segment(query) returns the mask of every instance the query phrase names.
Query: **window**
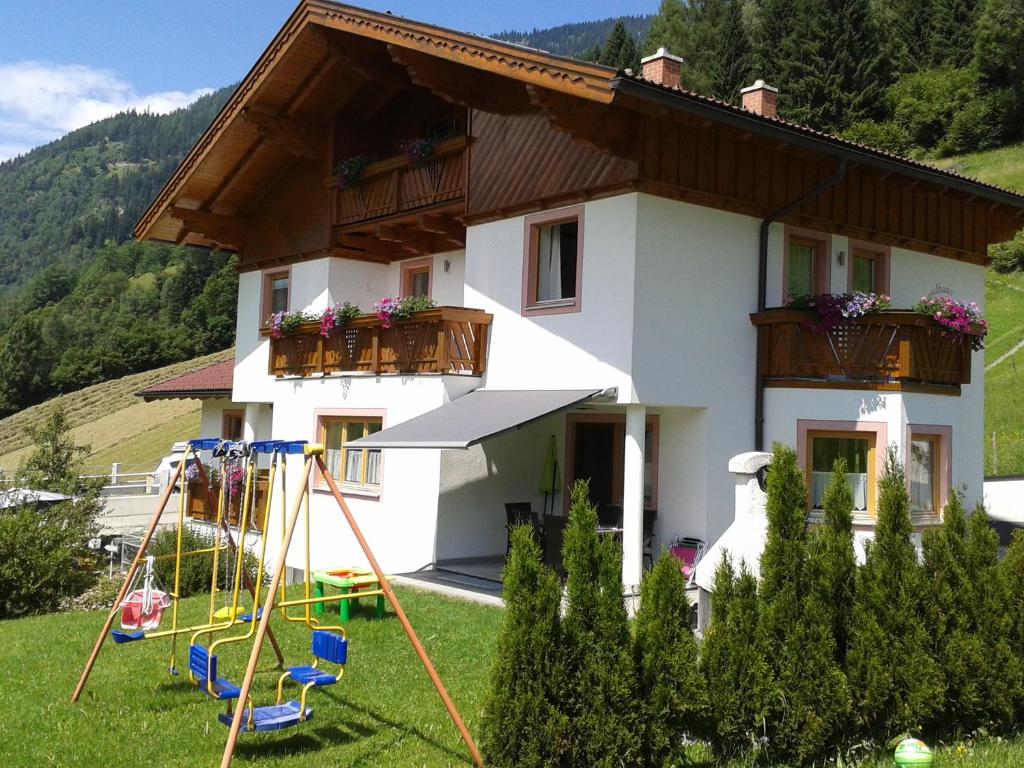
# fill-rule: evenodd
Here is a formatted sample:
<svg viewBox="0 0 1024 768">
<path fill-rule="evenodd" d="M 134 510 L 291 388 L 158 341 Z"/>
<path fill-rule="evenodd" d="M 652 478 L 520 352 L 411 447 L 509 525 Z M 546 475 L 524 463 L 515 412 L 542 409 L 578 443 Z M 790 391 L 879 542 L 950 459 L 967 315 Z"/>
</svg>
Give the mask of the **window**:
<svg viewBox="0 0 1024 768">
<path fill-rule="evenodd" d="M 858 245 L 851 241 L 850 247 L 851 251 L 848 279 L 850 292 L 863 292 L 888 293 L 888 274 L 889 252 L 876 246 L 869 248 Z"/>
<path fill-rule="evenodd" d="M 550 314 L 566 312 L 578 312 L 580 308 L 580 286 L 582 251 L 582 206 L 526 217 L 526 225 L 524 257 L 523 314 Z"/>
<path fill-rule="evenodd" d="M 235 441 L 242 439 L 244 426 L 244 411 L 240 410 L 224 410 L 222 416 L 222 425 L 221 436 L 223 439 Z"/>
<path fill-rule="evenodd" d="M 946 501 L 950 484 L 949 448 L 951 438 L 951 428 L 947 426 L 921 425 L 909 425 L 907 432 L 907 451 L 906 456 L 908 489 L 910 497 L 911 512 L 919 514 L 938 515 Z"/>
<path fill-rule="evenodd" d="M 404 262 L 401 267 L 401 297 L 430 297 L 432 292 L 432 266 L 433 260 L 430 256 L 425 258 Z"/>
<path fill-rule="evenodd" d="M 793 227 L 786 227 L 785 250 L 783 269 L 783 298 L 811 295 L 828 292 L 829 288 L 829 241 L 827 235 L 809 231 L 799 230 Z"/>
<path fill-rule="evenodd" d="M 320 418 L 320 439 L 325 447 L 324 461 L 327 468 L 336 481 L 344 487 L 375 492 L 379 491 L 381 480 L 381 451 L 346 447 L 348 443 L 381 430 L 382 424 L 382 417 L 330 417 Z"/>
<path fill-rule="evenodd" d="M 265 274 L 263 278 L 262 320 L 266 322 L 274 313 L 287 311 L 289 307 L 290 274 L 287 270 Z"/>
<path fill-rule="evenodd" d="M 830 480 L 835 460 L 841 458 L 846 462 L 846 478 L 853 496 L 855 518 L 875 517 L 876 511 L 875 501 L 878 477 L 877 450 L 887 444 L 887 424 L 883 422 L 825 420 L 802 420 L 797 420 L 797 435 L 798 453 L 806 473 L 809 508 L 814 512 L 821 512 L 826 488 Z"/>
<path fill-rule="evenodd" d="M 874 484 L 874 442 L 871 436 L 865 434 L 824 432 L 809 434 L 811 488 L 811 509 L 821 510 L 825 490 L 830 479 L 835 461 L 840 458 L 846 459 L 847 474 L 846 478 L 853 495 L 854 511 L 865 514 L 873 510 Z"/>
</svg>

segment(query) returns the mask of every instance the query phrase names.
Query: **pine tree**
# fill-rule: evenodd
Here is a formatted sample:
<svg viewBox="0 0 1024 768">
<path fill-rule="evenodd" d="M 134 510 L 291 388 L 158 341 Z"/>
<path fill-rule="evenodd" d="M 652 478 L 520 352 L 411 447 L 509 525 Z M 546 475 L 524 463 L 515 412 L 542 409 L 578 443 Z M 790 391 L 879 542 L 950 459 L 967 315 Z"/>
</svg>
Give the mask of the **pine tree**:
<svg viewBox="0 0 1024 768">
<path fill-rule="evenodd" d="M 820 756 L 833 739 L 850 708 L 846 682 L 837 660 L 830 596 L 822 596 L 811 589 L 811 577 L 823 578 L 829 567 L 821 550 L 815 550 L 819 557 L 812 561 L 808 558 L 806 525 L 807 497 L 803 474 L 798 466 L 795 451 L 776 443 L 768 477 L 766 513 L 768 520 L 767 539 L 760 563 L 759 616 L 757 641 L 771 674 L 772 695 L 769 699 L 765 729 L 769 753 L 773 759 L 801 763 Z"/>
<path fill-rule="evenodd" d="M 584 768 L 633 764 L 638 758 L 637 724 L 635 715 L 636 687 L 633 665 L 630 629 L 622 595 L 621 570 L 621 546 L 613 538 L 598 536 L 596 508 L 589 502 L 587 482 L 577 481 L 570 490 L 570 514 L 565 533 L 563 556 L 567 577 L 566 587 L 567 603 L 564 621 L 562 651 L 565 675 L 559 695 L 560 709 L 568 717 L 569 749 L 568 762 L 570 766 Z"/>
<path fill-rule="evenodd" d="M 912 530 L 904 470 L 893 449 L 887 455 L 884 473 L 879 482 L 878 511 L 874 540 L 867 547 L 865 564 L 858 571 L 847 671 L 859 730 L 869 737 L 883 738 L 903 732 L 920 730 L 942 707 L 943 683 L 940 670 L 930 652 L 930 640 L 922 615 L 923 577 L 911 536 Z"/>
<path fill-rule="evenodd" d="M 875 5 L 876 27 L 883 43 L 884 53 L 896 72 L 907 73 L 916 71 L 933 62 L 932 39 L 934 30 L 935 0 L 890 0 Z"/>
<path fill-rule="evenodd" d="M 758 645 L 750 640 L 756 636 L 758 624 L 758 608 L 757 581 L 742 562 L 738 579 L 725 552 L 716 571 L 712 596 L 711 617 L 701 650 L 700 665 L 707 695 L 708 709 L 708 741 L 718 757 L 724 759 L 743 757 L 757 750 L 765 724 L 766 702 L 771 689 L 768 666 Z"/>
<path fill-rule="evenodd" d="M 800 41 L 798 21 L 807 17 L 800 14 L 802 0 L 761 0 L 758 5 L 757 34 L 755 39 L 753 57 L 754 61 L 753 72 L 755 78 L 762 78 L 768 83 L 780 88 L 784 103 L 790 93 L 795 68 L 800 62 Z"/>
<path fill-rule="evenodd" d="M 978 20 L 974 51 L 974 61 L 984 85 L 989 88 L 1020 88 L 1024 77 L 1024 0 L 987 0 Z"/>
<path fill-rule="evenodd" d="M 497 652 L 482 715 L 482 748 L 489 764 L 507 768 L 551 766 L 559 764 L 559 744 L 563 743 L 567 724 L 564 715 L 558 711 L 554 698 L 559 676 L 557 650 L 561 646 L 560 612 L 561 590 L 557 576 L 541 564 L 541 552 L 529 526 L 518 526 L 512 533 L 512 547 L 505 571 L 503 595 L 506 608 L 497 640 Z"/>
<path fill-rule="evenodd" d="M 637 71 L 640 65 L 640 59 L 636 43 L 632 36 L 627 30 L 623 21 L 619 18 L 613 27 L 606 40 L 598 58 L 598 63 L 613 67 L 619 70 L 630 69 Z"/>
<path fill-rule="evenodd" d="M 653 54 L 659 48 L 663 47 L 678 56 L 684 57 L 684 51 L 688 51 L 689 45 L 687 41 L 688 33 L 687 9 L 682 0 L 661 0 L 658 11 L 652 20 L 644 40 L 642 49 L 645 55 Z"/>
<path fill-rule="evenodd" d="M 973 58 L 977 25 L 983 1 L 978 0 L 935 0 L 929 39 L 931 64 L 960 68 L 968 66 Z"/>
<path fill-rule="evenodd" d="M 638 685 L 637 704 L 640 711 L 641 741 L 640 755 L 645 764 L 654 768 L 682 764 L 685 760 L 684 736 L 701 734 L 706 714 L 706 700 L 698 665 L 698 648 L 690 630 L 690 606 L 686 596 L 686 582 L 676 558 L 663 551 L 641 584 L 641 602 L 635 621 L 634 653 Z"/>
<path fill-rule="evenodd" d="M 719 99 L 732 103 L 738 103 L 740 89 L 751 83 L 751 43 L 743 19 L 742 3 L 738 0 L 729 0 L 724 10 L 716 45 L 712 48 L 711 69 L 712 94 Z"/>
</svg>

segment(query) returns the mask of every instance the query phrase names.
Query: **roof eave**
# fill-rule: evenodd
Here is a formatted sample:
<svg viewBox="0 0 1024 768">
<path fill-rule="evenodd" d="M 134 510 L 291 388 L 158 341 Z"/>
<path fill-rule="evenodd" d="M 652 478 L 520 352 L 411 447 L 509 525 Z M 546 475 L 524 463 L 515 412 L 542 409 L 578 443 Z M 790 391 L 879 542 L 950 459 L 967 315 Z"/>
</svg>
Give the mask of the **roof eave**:
<svg viewBox="0 0 1024 768">
<path fill-rule="evenodd" d="M 1024 211 L 1024 197 L 936 169 L 931 169 L 843 143 L 833 138 L 814 135 L 759 115 L 709 101 L 692 97 L 688 94 L 620 75 L 611 81 L 612 91 L 652 101 L 661 105 L 681 110 L 747 131 L 753 132 L 832 157 L 845 159 L 849 162 L 903 175 L 922 182 L 941 185 L 974 196 Z"/>
<path fill-rule="evenodd" d="M 140 391 L 135 393 L 135 396 L 142 398 L 145 402 L 151 402 L 155 400 L 178 399 L 229 399 L 233 393 L 229 390 L 198 390 L 194 391 L 168 391 L 156 392 Z"/>
</svg>

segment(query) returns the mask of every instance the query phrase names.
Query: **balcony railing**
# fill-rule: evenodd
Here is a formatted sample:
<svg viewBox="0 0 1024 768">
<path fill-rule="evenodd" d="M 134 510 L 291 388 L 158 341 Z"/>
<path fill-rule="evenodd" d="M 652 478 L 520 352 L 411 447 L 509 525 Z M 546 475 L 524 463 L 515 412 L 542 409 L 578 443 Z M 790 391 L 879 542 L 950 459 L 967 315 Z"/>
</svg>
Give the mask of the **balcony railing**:
<svg viewBox="0 0 1024 768">
<path fill-rule="evenodd" d="M 414 313 L 409 319 L 395 322 L 387 329 L 375 315 L 364 315 L 325 336 L 321 335 L 319 323 L 307 324 L 279 338 L 270 338 L 269 373 L 275 376 L 313 376 L 344 372 L 383 374 L 459 374 L 481 376 L 485 369 L 488 330 L 493 316 L 479 310 L 445 306 Z M 270 335 L 267 328 L 262 334 Z"/>
<path fill-rule="evenodd" d="M 955 338 L 929 318 L 910 311 L 889 311 L 846 321 L 828 331 L 816 327 L 813 316 L 805 312 L 786 309 L 774 309 L 750 315 L 760 335 L 759 371 L 769 383 L 797 385 L 801 382 L 817 382 L 823 385 L 851 383 L 890 385 L 917 384 L 955 387 L 971 382 L 971 347 L 969 339 Z"/>
<path fill-rule="evenodd" d="M 409 212 L 462 199 L 466 193 L 465 172 L 466 138 L 462 136 L 445 141 L 436 147 L 431 158 L 418 167 L 411 166 L 404 154 L 368 165 L 356 185 L 345 189 L 338 189 L 335 181 L 334 225 L 339 227 Z"/>
</svg>

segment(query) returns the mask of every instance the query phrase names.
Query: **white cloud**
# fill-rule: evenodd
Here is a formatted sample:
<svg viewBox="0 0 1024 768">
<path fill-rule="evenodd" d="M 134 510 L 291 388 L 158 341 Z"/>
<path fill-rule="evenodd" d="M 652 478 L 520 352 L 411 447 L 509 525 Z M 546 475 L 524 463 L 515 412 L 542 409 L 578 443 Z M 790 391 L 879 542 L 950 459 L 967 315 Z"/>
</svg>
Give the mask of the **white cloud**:
<svg viewBox="0 0 1024 768">
<path fill-rule="evenodd" d="M 0 161 L 57 138 L 72 130 L 128 109 L 165 113 L 185 106 L 214 89 L 200 88 L 190 92 L 172 91 L 138 94 L 132 86 L 113 72 L 81 65 L 57 65 L 33 61 L 0 63 Z"/>
</svg>

